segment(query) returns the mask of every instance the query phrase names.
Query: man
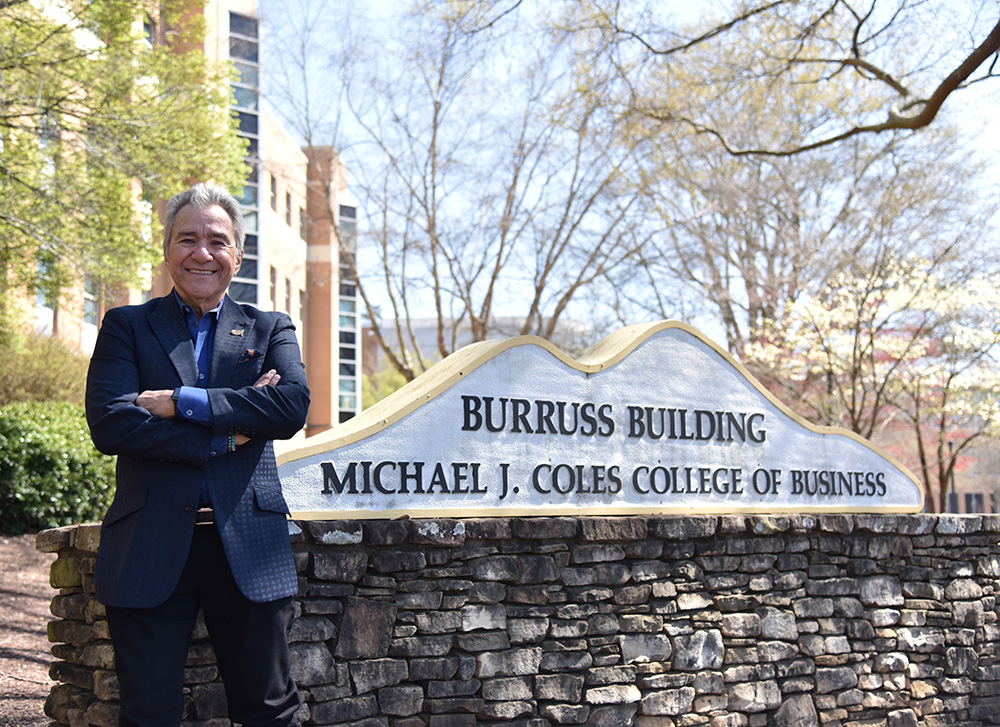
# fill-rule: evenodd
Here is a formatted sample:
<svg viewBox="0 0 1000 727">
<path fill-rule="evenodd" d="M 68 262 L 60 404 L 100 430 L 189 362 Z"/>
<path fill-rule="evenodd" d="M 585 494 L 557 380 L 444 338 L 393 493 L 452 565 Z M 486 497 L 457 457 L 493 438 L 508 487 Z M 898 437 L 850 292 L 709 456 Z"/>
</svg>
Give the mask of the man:
<svg viewBox="0 0 1000 727">
<path fill-rule="evenodd" d="M 240 205 L 224 189 L 198 184 L 168 202 L 164 233 L 164 260 L 175 289 L 165 297 L 108 311 L 97 340 L 88 376 L 86 410 L 94 444 L 103 452 L 118 456 L 115 497 L 104 519 L 94 578 L 97 598 L 106 606 L 121 692 L 122 727 L 177 726 L 183 717 L 183 667 L 198 609 L 202 608 L 226 691 L 230 719 L 246 727 L 295 725 L 299 697 L 290 676 L 286 634 L 297 584 L 287 527 L 288 509 L 281 492 L 271 440 L 291 437 L 304 425 L 310 396 L 293 325 L 287 315 L 236 304 L 225 293 L 242 260 L 245 233 Z"/>
</svg>

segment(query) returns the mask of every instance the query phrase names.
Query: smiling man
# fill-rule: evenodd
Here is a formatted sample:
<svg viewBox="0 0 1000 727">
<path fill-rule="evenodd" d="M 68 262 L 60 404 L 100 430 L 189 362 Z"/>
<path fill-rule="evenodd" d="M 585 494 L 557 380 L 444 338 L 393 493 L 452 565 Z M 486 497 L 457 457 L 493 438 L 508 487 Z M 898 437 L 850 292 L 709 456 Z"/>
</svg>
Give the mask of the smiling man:
<svg viewBox="0 0 1000 727">
<path fill-rule="evenodd" d="M 200 607 L 203 612 L 226 690 L 230 720 L 246 727 L 281 727 L 297 723 L 298 695 L 291 677 L 286 635 L 297 585 L 287 528 L 288 511 L 277 476 L 272 440 L 292 437 L 305 423 L 309 394 L 294 327 L 287 315 L 233 303 L 225 291 L 241 264 L 245 232 L 239 204 L 225 189 L 198 184 L 168 202 L 164 232 L 164 260 L 175 290 L 146 304 L 111 309 L 103 320 L 87 379 L 87 417 L 95 445 L 104 453 L 118 455 L 115 497 L 104 519 L 94 578 L 97 598 L 106 606 L 121 691 L 120 725 L 127 727 L 176 727 L 184 717 L 183 671 L 191 634 Z"/>
<path fill-rule="evenodd" d="M 217 307 L 224 295 L 229 283 L 239 269 L 243 256 L 242 244 L 238 245 L 234 242 L 233 222 L 223 208 L 217 205 L 201 208 L 189 203 L 178 210 L 172 222 L 170 243 L 164 250 L 166 268 L 182 300 L 193 308 L 198 318 Z"/>
</svg>

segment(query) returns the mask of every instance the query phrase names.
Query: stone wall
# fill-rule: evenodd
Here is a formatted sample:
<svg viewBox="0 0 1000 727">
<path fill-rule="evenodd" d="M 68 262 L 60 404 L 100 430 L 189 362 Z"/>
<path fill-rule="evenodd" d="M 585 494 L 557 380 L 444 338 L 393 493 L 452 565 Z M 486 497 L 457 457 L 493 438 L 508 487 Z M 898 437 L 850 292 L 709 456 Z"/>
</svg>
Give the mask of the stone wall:
<svg viewBox="0 0 1000 727">
<path fill-rule="evenodd" d="M 292 536 L 301 585 L 290 639 L 306 724 L 375 727 L 569 726 L 890 727 L 1000 724 L 1000 667 L 997 592 L 1000 582 L 1000 516 L 684 516 L 296 522 Z M 88 525 L 39 533 L 38 549 L 60 554 L 52 569 L 54 621 L 49 624 L 54 686 L 45 713 L 59 725 L 113 727 L 117 711 L 113 657 L 101 606 L 92 599 L 91 577 L 99 530 Z M 189 656 L 187 725 L 227 726 L 222 688 L 202 626 Z"/>
</svg>

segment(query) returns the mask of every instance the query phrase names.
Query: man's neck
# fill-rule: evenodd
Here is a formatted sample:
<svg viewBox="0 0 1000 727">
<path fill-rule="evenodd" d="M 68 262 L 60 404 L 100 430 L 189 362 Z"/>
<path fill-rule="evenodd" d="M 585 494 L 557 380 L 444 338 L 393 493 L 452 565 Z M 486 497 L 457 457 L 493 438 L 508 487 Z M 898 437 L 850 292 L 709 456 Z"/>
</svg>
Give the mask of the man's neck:
<svg viewBox="0 0 1000 727">
<path fill-rule="evenodd" d="M 184 300 L 174 287 L 174 294 L 181 305 L 189 307 L 194 312 L 196 323 L 200 323 L 202 317 L 206 314 L 220 309 L 226 295 L 224 295 L 213 303 L 204 301 L 194 302 Z"/>
</svg>

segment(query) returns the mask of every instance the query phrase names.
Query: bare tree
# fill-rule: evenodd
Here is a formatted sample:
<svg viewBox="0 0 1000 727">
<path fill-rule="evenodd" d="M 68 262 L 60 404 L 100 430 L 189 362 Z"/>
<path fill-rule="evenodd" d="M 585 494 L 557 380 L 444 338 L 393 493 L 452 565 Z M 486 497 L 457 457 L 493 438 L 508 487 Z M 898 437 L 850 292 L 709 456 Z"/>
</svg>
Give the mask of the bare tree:
<svg viewBox="0 0 1000 727">
<path fill-rule="evenodd" d="M 642 184 L 647 222 L 659 230 L 643 249 L 640 270 L 629 285 L 619 289 L 624 319 L 636 316 L 636 307 L 660 317 L 684 316 L 721 335 L 729 351 L 741 358 L 755 341 L 780 335 L 786 312 L 802 292 L 865 260 L 868 264 L 886 254 L 918 251 L 930 259 L 975 261 L 984 255 L 976 240 L 990 227 L 993 207 L 982 204 L 979 193 L 980 169 L 967 154 L 952 151 L 954 136 L 941 129 L 910 140 L 862 136 L 842 143 L 837 150 L 819 150 L 794 157 L 734 157 L 702 136 L 663 136 L 659 153 L 645 161 Z M 763 136 L 775 125 L 796 124 L 796 115 L 787 114 L 758 129 Z M 864 277 L 871 271 L 863 267 L 857 272 Z"/>
<path fill-rule="evenodd" d="M 338 52 L 318 75 L 307 63 L 318 51 L 309 41 L 317 35 L 316 21 L 326 10 L 304 18 L 313 27 L 292 29 L 281 51 L 290 69 L 282 91 L 288 100 L 282 105 L 310 147 L 334 145 L 352 172 L 351 188 L 368 223 L 359 239 L 358 260 L 368 260 L 355 270 L 372 328 L 391 364 L 411 378 L 461 345 L 460 330 L 475 342 L 498 334 L 531 333 L 554 339 L 582 293 L 628 264 L 637 246 L 635 197 L 627 195 L 641 137 L 615 144 L 615 126 L 600 97 L 577 88 L 561 39 L 540 29 L 535 18 L 519 18 L 516 3 L 506 5 L 430 3 L 415 9 L 391 40 L 363 34 L 363 23 L 352 24 Z M 412 323 L 429 314 L 434 322 L 433 344 L 427 348 Z M 313 115 L 318 103 L 328 103 L 330 118 Z M 497 329 L 500 319 L 517 321 L 515 328 Z"/>
</svg>

